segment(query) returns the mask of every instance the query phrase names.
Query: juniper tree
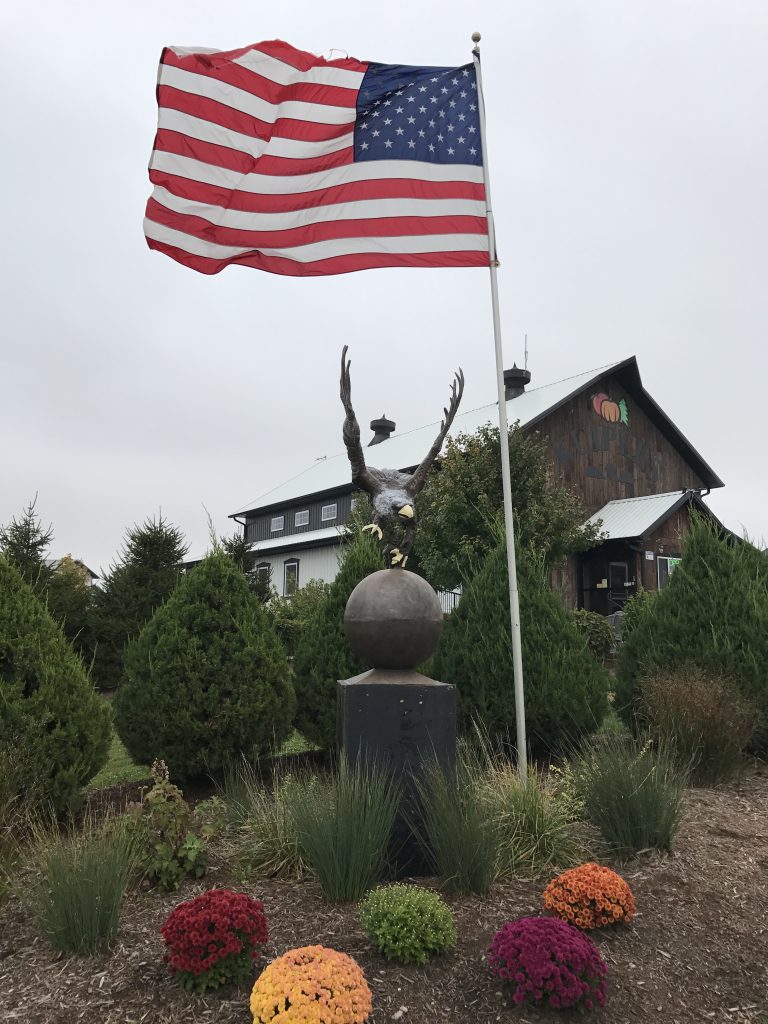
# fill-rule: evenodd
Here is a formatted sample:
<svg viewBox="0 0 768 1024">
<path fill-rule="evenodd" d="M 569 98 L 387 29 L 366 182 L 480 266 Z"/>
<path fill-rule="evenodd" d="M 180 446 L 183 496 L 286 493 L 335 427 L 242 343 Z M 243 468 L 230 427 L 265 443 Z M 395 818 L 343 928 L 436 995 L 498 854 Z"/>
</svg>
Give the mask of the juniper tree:
<svg viewBox="0 0 768 1024">
<path fill-rule="evenodd" d="M 25 752 L 28 773 L 23 783 L 60 812 L 75 808 L 79 800 L 80 787 L 101 768 L 106 759 L 111 730 L 109 708 L 97 695 L 79 657 L 67 641 L 59 624 L 55 622 L 16 567 L 0 556 L 0 748 L 12 747 Z"/>
<path fill-rule="evenodd" d="M 768 557 L 751 543 L 723 535 L 718 525 L 708 518 L 694 514 L 690 530 L 683 542 L 682 558 L 665 588 L 639 605 L 619 655 L 616 701 L 626 718 L 631 718 L 640 680 L 658 670 L 666 670 L 689 664 L 721 671 L 741 683 L 746 693 L 758 700 L 763 710 L 761 728 L 755 741 L 758 751 L 768 753 Z"/>
<path fill-rule="evenodd" d="M 280 746 L 290 733 L 295 704 L 286 658 L 271 620 L 260 601 L 250 591 L 240 568 L 220 549 L 213 552 L 183 578 L 175 590 L 128 645 L 125 652 L 123 681 L 114 701 L 116 728 L 129 751 L 138 762 L 148 763 L 157 758 L 165 759 L 175 776 L 182 780 L 210 773 L 217 774 L 242 753 L 251 759 Z"/>
<path fill-rule="evenodd" d="M 338 572 L 325 597 L 318 601 L 298 640 L 294 661 L 294 683 L 297 699 L 296 728 L 310 741 L 330 750 L 336 743 L 336 681 L 362 673 L 366 668 L 351 651 L 344 632 L 343 621 L 346 604 L 353 589 L 364 578 L 385 566 L 380 548 L 371 536 L 359 532 L 350 534 L 344 544 Z M 366 517 L 362 514 L 353 518 L 355 525 Z"/>
<path fill-rule="evenodd" d="M 518 557 L 518 576 L 527 737 L 534 753 L 550 752 L 599 726 L 607 708 L 608 677 L 589 649 L 587 639 L 566 610 L 561 594 L 550 590 L 543 557 L 523 548 Z M 477 572 L 466 581 L 459 605 L 446 620 L 434 667 L 438 678 L 456 685 L 459 728 L 468 733 L 476 722 L 491 736 L 515 735 L 515 710 L 506 550 L 502 540 L 486 555 Z"/>
</svg>

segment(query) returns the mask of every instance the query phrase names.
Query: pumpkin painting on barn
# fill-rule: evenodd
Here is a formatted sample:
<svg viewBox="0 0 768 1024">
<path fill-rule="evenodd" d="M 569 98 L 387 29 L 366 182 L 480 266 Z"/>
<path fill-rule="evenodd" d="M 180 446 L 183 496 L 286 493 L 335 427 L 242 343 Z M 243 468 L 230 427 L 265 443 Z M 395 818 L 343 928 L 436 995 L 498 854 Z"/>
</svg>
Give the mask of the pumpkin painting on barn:
<svg viewBox="0 0 768 1024">
<path fill-rule="evenodd" d="M 606 393 L 598 393 L 591 397 L 591 403 L 594 411 L 606 421 L 611 423 L 620 422 L 628 426 L 628 410 L 626 402 L 623 398 L 616 402 L 611 399 Z"/>
</svg>

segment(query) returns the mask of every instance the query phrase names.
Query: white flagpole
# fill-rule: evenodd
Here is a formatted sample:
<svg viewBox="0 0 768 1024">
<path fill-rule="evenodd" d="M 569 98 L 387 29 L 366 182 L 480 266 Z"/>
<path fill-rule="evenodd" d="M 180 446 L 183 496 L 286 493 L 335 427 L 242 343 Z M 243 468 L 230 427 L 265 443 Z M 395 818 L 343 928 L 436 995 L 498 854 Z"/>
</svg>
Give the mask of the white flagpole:
<svg viewBox="0 0 768 1024">
<path fill-rule="evenodd" d="M 491 290 L 496 363 L 503 495 L 510 605 L 511 635 L 513 662 L 518 770 L 522 783 L 527 784 L 527 754 L 519 602 L 517 580 L 508 437 L 509 433 L 504 382 L 497 277 L 498 260 L 490 188 L 486 141 L 485 112 L 481 74 L 479 44 L 481 36 L 476 32 L 471 36 L 474 44 L 472 53 L 476 72 L 481 143 L 488 227 Z"/>
</svg>

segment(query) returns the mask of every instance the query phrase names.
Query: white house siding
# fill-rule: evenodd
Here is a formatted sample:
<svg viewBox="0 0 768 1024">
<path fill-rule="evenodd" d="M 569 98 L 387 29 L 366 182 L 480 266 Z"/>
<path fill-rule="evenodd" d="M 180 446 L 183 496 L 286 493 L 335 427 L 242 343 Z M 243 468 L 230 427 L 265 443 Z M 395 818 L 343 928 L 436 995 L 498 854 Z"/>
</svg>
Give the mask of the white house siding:
<svg viewBox="0 0 768 1024">
<path fill-rule="evenodd" d="M 284 563 L 295 559 L 299 561 L 299 587 L 304 587 L 312 578 L 331 583 L 337 574 L 340 544 L 305 549 L 300 547 L 290 550 L 286 550 L 276 554 L 256 553 L 256 565 L 270 564 L 272 583 L 278 594 L 283 595 Z"/>
</svg>

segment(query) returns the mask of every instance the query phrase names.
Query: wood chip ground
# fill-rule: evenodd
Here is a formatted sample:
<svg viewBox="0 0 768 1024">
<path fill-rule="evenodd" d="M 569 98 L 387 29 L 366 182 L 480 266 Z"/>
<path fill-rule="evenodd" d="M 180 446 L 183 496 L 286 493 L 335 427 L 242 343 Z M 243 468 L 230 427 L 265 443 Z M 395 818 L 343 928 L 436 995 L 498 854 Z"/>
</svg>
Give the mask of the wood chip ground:
<svg viewBox="0 0 768 1024">
<path fill-rule="evenodd" d="M 507 920 L 541 912 L 540 893 L 547 879 L 527 880 L 496 887 L 488 898 L 448 898 L 457 919 L 458 948 L 423 968 L 405 968 L 385 960 L 375 952 L 358 924 L 354 907 L 329 905 L 312 884 L 263 881 L 237 886 L 224 864 L 217 864 L 205 880 L 185 886 L 180 893 L 136 892 L 129 897 L 115 944 L 109 951 L 86 958 L 62 958 L 40 938 L 27 914 L 13 898 L 0 909 L 0 1021 L 40 1024 L 243 1024 L 249 1023 L 248 988 L 203 996 L 187 994 L 172 981 L 162 961 L 161 924 L 176 903 L 214 885 L 232 885 L 264 900 L 269 920 L 272 957 L 298 945 L 321 943 L 350 953 L 363 967 L 373 993 L 371 1024 L 399 1021 L 403 1024 L 545 1024 L 566 1019 L 557 1012 L 510 1006 L 509 995 L 488 972 L 483 956 L 496 929 Z M 727 788 L 690 791 L 684 823 L 672 855 L 644 854 L 619 867 L 637 895 L 638 913 L 633 926 L 594 935 L 609 968 L 609 996 L 606 1008 L 589 1016 L 601 1024 L 722 1022 L 764 1024 L 768 1015 L 768 769 L 759 767 Z"/>
</svg>

